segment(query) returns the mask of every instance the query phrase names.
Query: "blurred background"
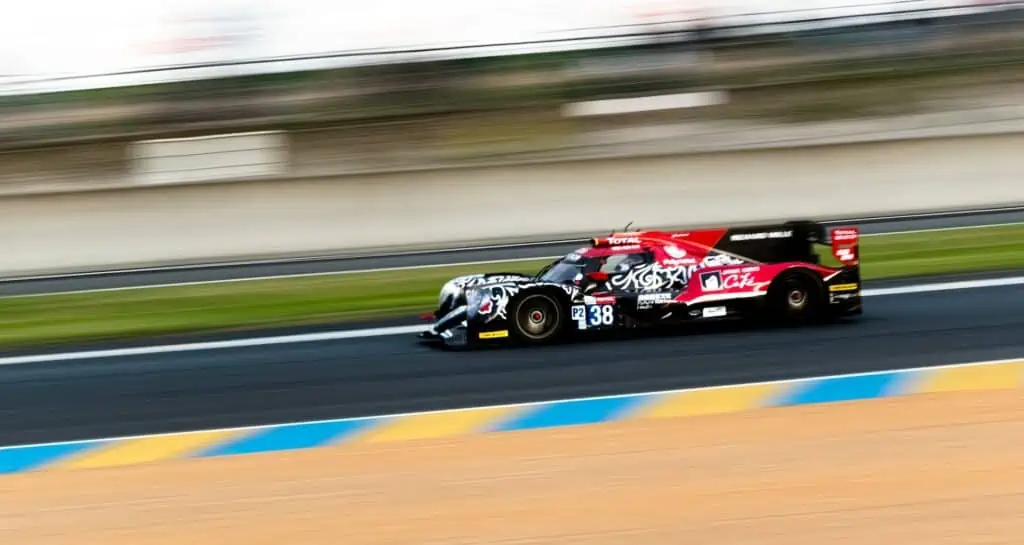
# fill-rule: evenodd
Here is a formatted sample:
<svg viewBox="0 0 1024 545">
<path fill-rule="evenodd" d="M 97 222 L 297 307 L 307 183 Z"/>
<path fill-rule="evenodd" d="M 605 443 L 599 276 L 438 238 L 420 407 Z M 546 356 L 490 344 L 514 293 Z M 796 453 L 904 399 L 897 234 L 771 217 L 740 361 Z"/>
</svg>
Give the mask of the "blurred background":
<svg viewBox="0 0 1024 545">
<path fill-rule="evenodd" d="M 358 171 L 598 153 L 689 149 L 702 146 L 748 145 L 775 139 L 884 131 L 888 128 L 1009 123 L 1024 120 L 1024 11 L 1021 3 L 990 0 L 610 0 L 513 0 L 409 2 L 192 0 L 170 3 L 103 0 L 81 4 L 39 0 L 0 25 L 0 191 L 246 177 L 327 175 Z M 225 145 L 203 144 L 201 154 L 220 155 L 217 161 L 186 160 L 155 166 L 153 140 L 242 132 L 257 135 Z"/>
</svg>

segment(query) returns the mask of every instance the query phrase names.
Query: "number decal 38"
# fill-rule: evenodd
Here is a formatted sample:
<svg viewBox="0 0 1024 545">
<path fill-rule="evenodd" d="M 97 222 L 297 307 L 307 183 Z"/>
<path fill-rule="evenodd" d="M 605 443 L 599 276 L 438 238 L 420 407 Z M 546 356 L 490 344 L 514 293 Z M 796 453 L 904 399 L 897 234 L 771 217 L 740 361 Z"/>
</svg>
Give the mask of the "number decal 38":
<svg viewBox="0 0 1024 545">
<path fill-rule="evenodd" d="M 615 320 L 614 305 L 608 304 L 602 304 L 598 305 L 576 305 L 571 308 L 571 319 L 576 322 L 579 329 L 608 327 L 613 325 Z"/>
</svg>

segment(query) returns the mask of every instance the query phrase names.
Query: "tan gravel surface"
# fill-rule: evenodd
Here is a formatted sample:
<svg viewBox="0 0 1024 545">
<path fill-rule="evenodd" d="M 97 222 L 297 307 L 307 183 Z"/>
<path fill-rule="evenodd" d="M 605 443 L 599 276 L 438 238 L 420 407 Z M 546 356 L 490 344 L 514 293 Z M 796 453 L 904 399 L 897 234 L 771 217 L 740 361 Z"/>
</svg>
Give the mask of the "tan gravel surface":
<svg viewBox="0 0 1024 545">
<path fill-rule="evenodd" d="M 102 545 L 501 544 L 687 545 L 1024 544 L 1024 390 L 994 392 L 924 396 L 901 399 L 756 411 L 748 413 L 480 436 L 464 439 L 340 447 L 292 453 L 186 461 L 123 468 L 15 475 L 0 478 L 0 543 L 7 545 Z"/>
</svg>

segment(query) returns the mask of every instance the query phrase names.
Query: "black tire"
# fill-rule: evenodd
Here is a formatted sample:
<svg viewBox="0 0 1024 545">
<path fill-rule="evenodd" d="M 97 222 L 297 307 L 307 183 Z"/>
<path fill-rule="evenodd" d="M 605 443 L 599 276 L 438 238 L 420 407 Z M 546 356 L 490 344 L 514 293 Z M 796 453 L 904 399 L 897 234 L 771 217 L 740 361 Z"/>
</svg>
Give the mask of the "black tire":
<svg viewBox="0 0 1024 545">
<path fill-rule="evenodd" d="M 516 340 L 527 344 L 546 344 L 554 342 L 560 339 L 565 321 L 565 310 L 556 297 L 544 292 L 534 292 L 525 294 L 518 298 L 510 305 L 509 314 L 510 329 Z"/>
<path fill-rule="evenodd" d="M 795 271 L 784 273 L 774 280 L 768 292 L 769 320 L 780 325 L 802 325 L 816 323 L 822 320 L 825 308 L 825 296 L 822 283 L 808 273 Z"/>
</svg>

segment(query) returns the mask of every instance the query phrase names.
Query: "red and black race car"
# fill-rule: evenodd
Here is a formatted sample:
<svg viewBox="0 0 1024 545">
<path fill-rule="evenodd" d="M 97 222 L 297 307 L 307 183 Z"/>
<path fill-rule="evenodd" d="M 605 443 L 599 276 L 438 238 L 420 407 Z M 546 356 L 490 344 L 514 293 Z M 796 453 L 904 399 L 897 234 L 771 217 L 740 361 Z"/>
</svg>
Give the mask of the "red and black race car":
<svg viewBox="0 0 1024 545">
<path fill-rule="evenodd" d="M 827 228 L 815 222 L 796 221 L 781 224 L 686 231 L 628 231 L 592 239 L 591 244 L 550 263 L 536 274 L 495 273 L 460 276 L 444 284 L 432 323 L 419 338 L 452 347 L 501 340 L 532 344 L 549 343 L 586 333 L 688 322 L 756 317 L 770 321 L 800 324 L 862 314 L 859 260 L 859 231 L 855 228 Z M 831 245 L 832 266 L 824 265 L 815 247 Z"/>
</svg>

